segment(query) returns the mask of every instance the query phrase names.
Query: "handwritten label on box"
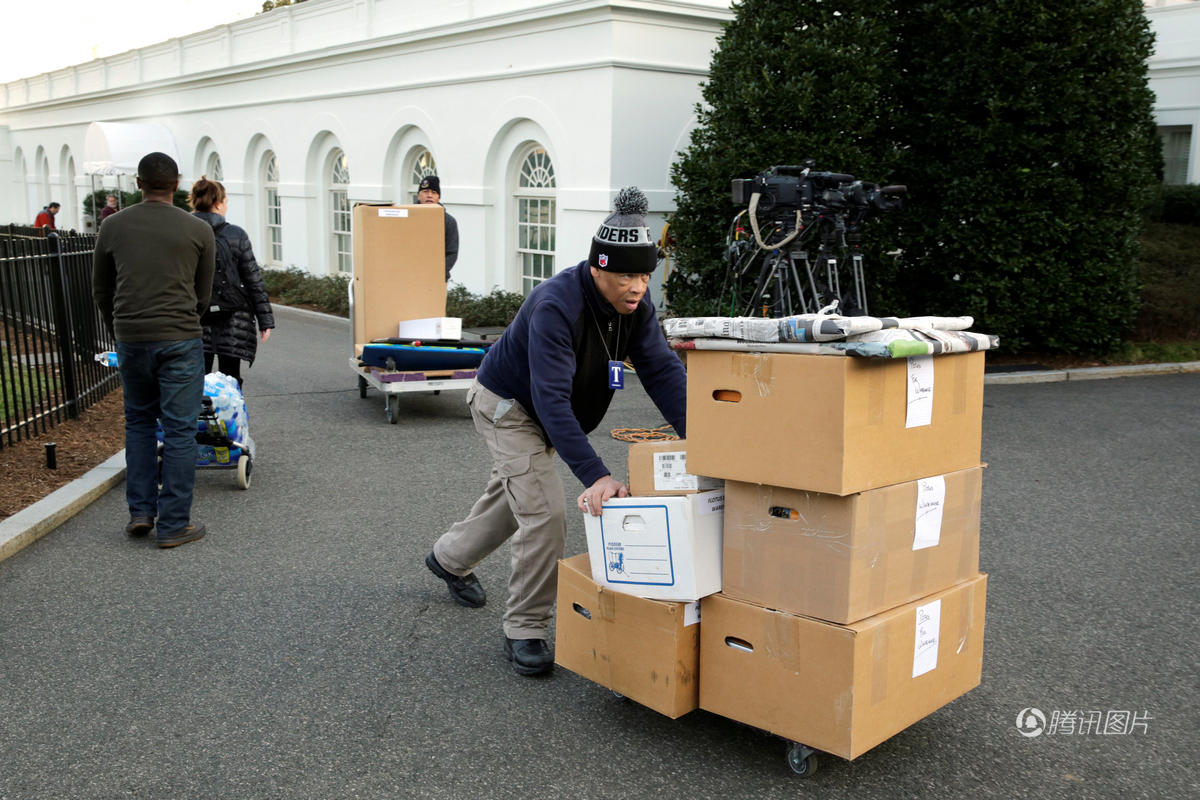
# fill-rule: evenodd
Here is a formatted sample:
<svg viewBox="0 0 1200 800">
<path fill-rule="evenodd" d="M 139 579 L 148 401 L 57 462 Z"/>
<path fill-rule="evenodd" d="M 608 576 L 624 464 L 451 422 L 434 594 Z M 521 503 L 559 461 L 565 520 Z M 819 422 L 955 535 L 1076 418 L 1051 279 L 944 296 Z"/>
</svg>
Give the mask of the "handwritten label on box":
<svg viewBox="0 0 1200 800">
<path fill-rule="evenodd" d="M 939 645 L 941 598 L 916 608 L 915 638 L 912 677 L 915 678 L 936 668 Z"/>
<path fill-rule="evenodd" d="M 929 478 L 925 478 L 917 480 L 917 494 L 913 546 L 914 551 L 939 545 L 945 500 L 945 476 L 934 476 Z"/>
<path fill-rule="evenodd" d="M 906 428 L 910 428 L 930 425 L 932 420 L 934 383 L 933 355 L 907 357 L 907 403 Z"/>
<path fill-rule="evenodd" d="M 396 208 L 380 208 L 378 211 L 378 216 L 388 218 L 404 218 L 408 217 L 408 209 Z"/>
</svg>

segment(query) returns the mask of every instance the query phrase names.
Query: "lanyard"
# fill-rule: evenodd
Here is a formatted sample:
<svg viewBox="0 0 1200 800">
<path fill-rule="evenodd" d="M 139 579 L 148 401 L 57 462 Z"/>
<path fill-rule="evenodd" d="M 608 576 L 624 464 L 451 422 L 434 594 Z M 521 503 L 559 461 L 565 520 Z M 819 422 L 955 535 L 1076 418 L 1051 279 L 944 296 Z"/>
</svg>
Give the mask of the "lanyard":
<svg viewBox="0 0 1200 800">
<path fill-rule="evenodd" d="M 624 364 L 620 361 L 615 360 L 607 344 L 607 340 L 599 324 L 598 318 L 593 309 L 588 305 L 589 310 L 608 359 L 607 368 L 608 389 L 623 389 Z M 619 352 L 619 343 L 621 318 L 618 314 L 617 334 L 614 346 Z"/>
</svg>

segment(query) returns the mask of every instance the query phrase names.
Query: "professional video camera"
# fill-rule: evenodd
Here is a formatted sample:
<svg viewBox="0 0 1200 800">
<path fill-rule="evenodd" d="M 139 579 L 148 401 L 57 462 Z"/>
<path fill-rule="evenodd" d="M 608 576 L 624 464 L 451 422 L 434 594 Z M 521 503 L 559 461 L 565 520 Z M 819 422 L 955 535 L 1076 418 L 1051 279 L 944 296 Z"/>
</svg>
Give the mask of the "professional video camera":
<svg viewBox="0 0 1200 800">
<path fill-rule="evenodd" d="M 785 316 L 797 313 L 813 313 L 836 300 L 843 314 L 867 313 L 859 226 L 874 215 L 899 210 L 906 187 L 898 185 L 881 186 L 873 182 L 858 180 L 851 174 L 814 170 L 815 162 L 810 159 L 799 165 L 776 165 L 750 178 L 732 180 L 732 203 L 749 206 L 734 218 L 726 248 L 730 270 L 725 281 L 733 286 L 732 303 L 737 305 L 739 280 L 761 253 L 768 253 L 743 315 Z M 825 266 L 824 275 L 816 274 L 807 249 L 814 237 L 819 243 L 816 262 Z M 841 294 L 840 273 L 847 270 L 853 275 L 854 293 Z M 801 263 L 806 281 L 802 282 L 796 261 Z M 747 217 L 752 238 L 741 223 Z"/>
</svg>

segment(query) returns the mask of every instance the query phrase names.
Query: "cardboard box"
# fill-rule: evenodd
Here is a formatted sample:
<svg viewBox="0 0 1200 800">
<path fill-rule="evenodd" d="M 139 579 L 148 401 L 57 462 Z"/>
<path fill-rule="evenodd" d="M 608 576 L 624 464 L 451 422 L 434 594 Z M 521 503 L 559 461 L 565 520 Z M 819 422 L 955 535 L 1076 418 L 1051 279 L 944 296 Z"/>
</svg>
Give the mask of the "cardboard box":
<svg viewBox="0 0 1200 800">
<path fill-rule="evenodd" d="M 614 498 L 605 503 L 600 516 L 584 515 L 592 577 L 597 583 L 616 591 L 659 600 L 691 601 L 721 590 L 721 550 L 724 496 L 721 490 L 684 496 Z"/>
<path fill-rule="evenodd" d="M 978 574 L 979 564 L 982 467 L 970 469 L 845 496 L 841 496 L 731 481 L 726 482 L 722 594 L 779 610 L 839 623 L 851 623 L 930 594 Z"/>
<path fill-rule="evenodd" d="M 445 317 L 446 295 L 444 244 L 444 210 L 438 205 L 382 205 L 358 204 L 353 209 L 352 223 L 353 251 L 353 273 L 351 285 L 352 327 L 355 344 L 364 344 L 373 340 L 394 337 L 398 320 Z"/>
<path fill-rule="evenodd" d="M 559 665 L 674 719 L 698 707 L 699 632 L 700 612 L 699 601 L 680 603 L 646 599 L 612 591 L 591 580 L 588 554 L 582 554 L 559 562 L 555 660 Z"/>
<path fill-rule="evenodd" d="M 986 595 L 986 575 L 981 574 L 935 594 L 847 626 L 763 608 L 718 594 L 702 600 L 700 708 L 851 760 L 980 684 Z"/>
<path fill-rule="evenodd" d="M 638 497 L 678 495 L 722 489 L 723 480 L 688 473 L 686 465 L 686 440 L 672 440 L 634 443 L 630 445 L 628 457 L 628 482 L 630 494 Z"/>
<path fill-rule="evenodd" d="M 983 352 L 895 359 L 694 350 L 688 356 L 688 465 L 691 472 L 725 479 L 843 495 L 977 466 L 980 462 L 984 356 Z M 920 411 L 928 412 L 929 424 L 920 424 Z"/>
<path fill-rule="evenodd" d="M 462 340 L 462 318 L 438 317 L 422 319 L 405 320 L 399 321 L 397 338 L 418 339 L 456 340 Z"/>
</svg>

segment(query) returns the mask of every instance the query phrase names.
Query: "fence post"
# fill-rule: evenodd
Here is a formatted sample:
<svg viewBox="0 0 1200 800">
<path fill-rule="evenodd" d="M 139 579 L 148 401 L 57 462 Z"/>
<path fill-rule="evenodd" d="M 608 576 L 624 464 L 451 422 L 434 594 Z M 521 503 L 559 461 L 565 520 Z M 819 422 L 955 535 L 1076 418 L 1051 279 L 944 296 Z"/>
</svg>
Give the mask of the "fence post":
<svg viewBox="0 0 1200 800">
<path fill-rule="evenodd" d="M 79 416 L 79 396 L 76 377 L 75 350 L 73 340 L 74 325 L 72 325 L 70 304 L 68 300 L 68 284 L 59 235 L 51 230 L 47 236 L 52 251 L 55 257 L 55 267 L 50 270 L 53 292 L 55 331 L 61 370 L 67 402 L 66 407 L 68 418 L 76 420 Z"/>
</svg>

